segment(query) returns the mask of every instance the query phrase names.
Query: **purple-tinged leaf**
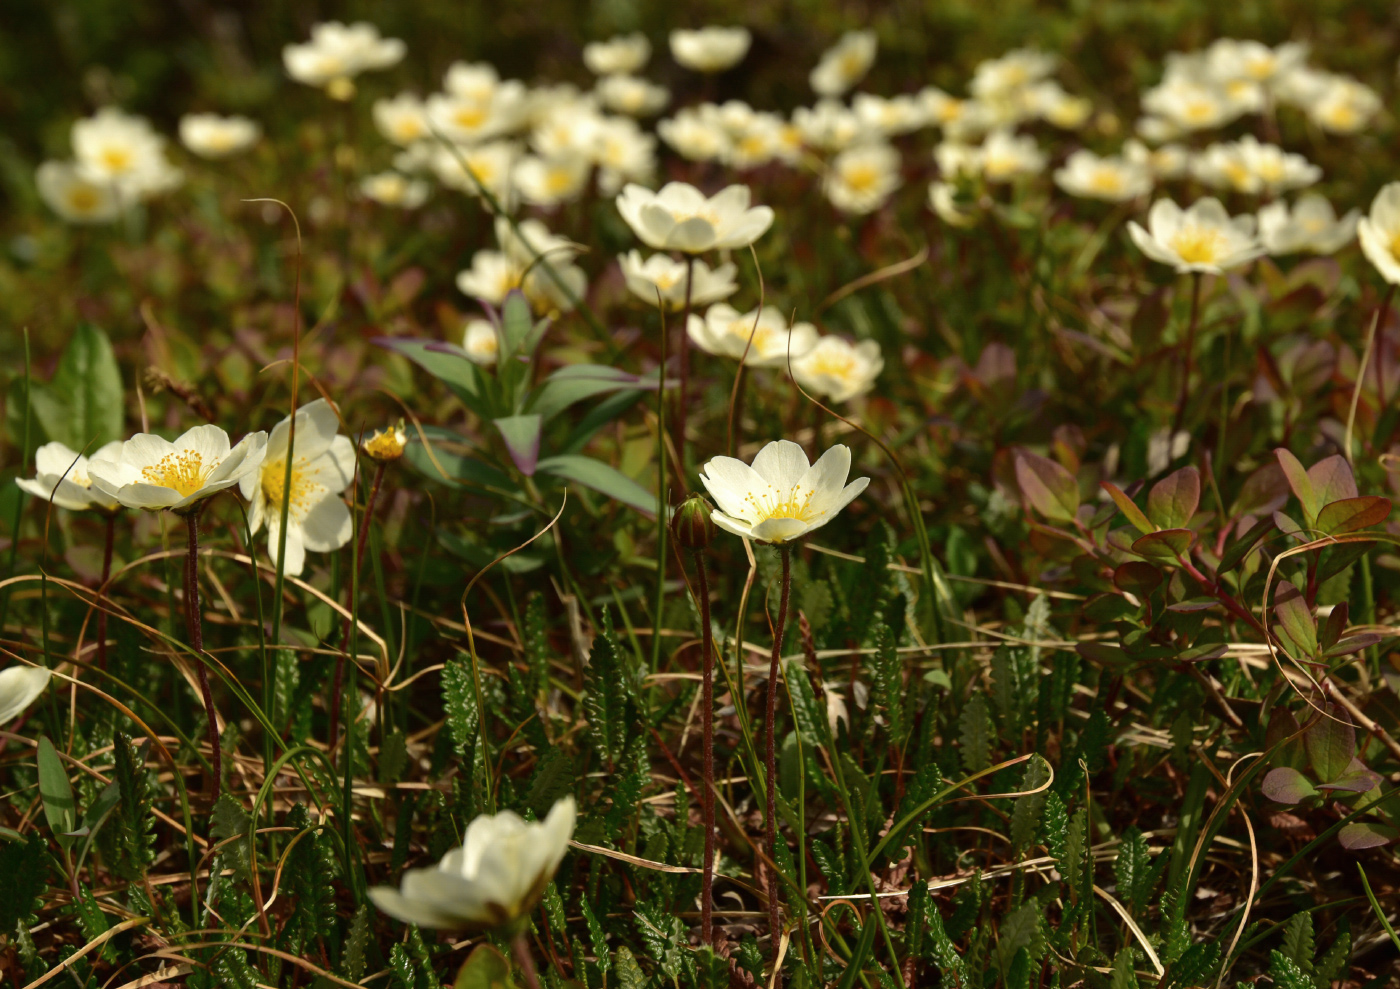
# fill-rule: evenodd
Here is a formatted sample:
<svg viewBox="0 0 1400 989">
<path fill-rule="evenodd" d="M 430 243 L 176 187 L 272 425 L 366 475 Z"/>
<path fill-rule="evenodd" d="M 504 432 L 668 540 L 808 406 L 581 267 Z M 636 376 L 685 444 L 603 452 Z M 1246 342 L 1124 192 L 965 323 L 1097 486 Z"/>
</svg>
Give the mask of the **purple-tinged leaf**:
<svg viewBox="0 0 1400 989">
<path fill-rule="evenodd" d="M 1309 797 L 1317 795 L 1318 791 L 1307 777 L 1297 770 L 1286 766 L 1273 769 L 1265 775 L 1261 787 L 1263 793 L 1266 797 L 1279 803 L 1296 804 Z"/>
<path fill-rule="evenodd" d="M 1116 568 L 1113 579 L 1115 586 L 1140 598 L 1144 598 L 1163 583 L 1163 575 L 1157 567 L 1142 561 L 1129 561 Z"/>
<path fill-rule="evenodd" d="M 1291 452 L 1284 448 L 1277 448 L 1275 454 L 1278 462 L 1292 491 L 1301 504 L 1305 517 L 1310 527 L 1323 503 L 1319 499 L 1309 473 Z"/>
<path fill-rule="evenodd" d="M 1194 533 L 1188 529 L 1175 528 L 1150 533 L 1141 537 L 1132 543 L 1132 551 L 1142 556 L 1168 563 L 1178 563 L 1178 557 L 1184 557 L 1189 549 L 1194 538 Z"/>
<path fill-rule="evenodd" d="M 1201 611 L 1217 606 L 1218 602 L 1214 598 L 1204 597 L 1197 597 L 1174 603 L 1167 607 L 1168 612 L 1189 613 Z"/>
<path fill-rule="evenodd" d="M 1302 527 L 1289 516 L 1280 511 L 1276 511 L 1272 513 L 1272 519 L 1276 528 L 1280 531 L 1288 535 L 1300 535 L 1303 531 Z"/>
<path fill-rule="evenodd" d="M 1315 620 L 1302 594 L 1290 581 L 1280 581 L 1276 587 L 1275 600 L 1275 613 L 1287 636 L 1302 654 L 1294 657 L 1298 659 L 1311 658 L 1317 654 L 1318 644 Z"/>
<path fill-rule="evenodd" d="M 1023 494 L 1033 507 L 1047 518 L 1055 521 L 1072 522 L 1076 516 L 1080 501 L 1077 481 L 1066 469 L 1056 462 L 1027 451 L 1019 451 L 1016 456 L 1015 467 L 1018 482 Z"/>
<path fill-rule="evenodd" d="M 1335 535 L 1356 531 L 1385 521 L 1391 511 L 1392 504 L 1387 498 L 1372 496 L 1348 498 L 1326 504 L 1318 513 L 1317 526 L 1323 533 Z"/>
<path fill-rule="evenodd" d="M 1216 569 L 1217 574 L 1224 574 L 1238 566 L 1261 539 L 1271 532 L 1276 531 L 1277 527 L 1271 520 L 1259 520 L 1241 535 L 1236 536 L 1227 546 Z"/>
<path fill-rule="evenodd" d="M 535 473 L 538 459 L 542 424 L 541 417 L 535 414 L 498 418 L 494 421 L 506 444 L 508 452 L 518 469 L 528 477 Z"/>
<path fill-rule="evenodd" d="M 1353 822 L 1341 828 L 1337 835 L 1338 843 L 1347 851 L 1360 851 L 1385 845 L 1400 838 L 1400 829 L 1391 826 L 1368 822 Z"/>
<path fill-rule="evenodd" d="M 1344 710 L 1336 705 L 1328 704 L 1323 706 L 1323 714 L 1309 729 L 1305 736 L 1306 747 L 1313 772 L 1322 781 L 1331 781 L 1344 775 L 1357 753 L 1355 730 Z"/>
<path fill-rule="evenodd" d="M 1359 494 L 1351 467 L 1341 455 L 1334 454 L 1316 463 L 1307 471 L 1319 508 L 1333 502 L 1354 498 Z"/>
<path fill-rule="evenodd" d="M 1193 647 L 1178 654 L 1176 658 L 1179 662 L 1190 662 L 1195 663 L 1209 661 L 1220 658 L 1226 654 L 1227 646 L 1223 643 L 1210 643 Z"/>
<path fill-rule="evenodd" d="M 1365 766 L 1359 759 L 1353 758 L 1342 775 L 1333 780 L 1318 785 L 1319 790 L 1339 790 L 1357 793 L 1364 793 L 1373 789 L 1383 781 L 1383 776 Z"/>
<path fill-rule="evenodd" d="M 1349 605 L 1345 602 L 1341 602 L 1333 607 L 1328 614 L 1319 634 L 1319 648 L 1326 651 L 1340 641 L 1348 624 L 1349 614 Z"/>
<path fill-rule="evenodd" d="M 1246 515 L 1268 515 L 1281 508 L 1286 503 L 1289 492 L 1288 482 L 1282 469 L 1277 462 L 1267 462 L 1251 474 L 1244 483 L 1230 510 L 1230 517 L 1235 518 Z"/>
<path fill-rule="evenodd" d="M 1331 659 L 1353 654 L 1373 646 L 1385 640 L 1390 636 L 1376 633 L 1359 633 L 1355 635 L 1344 637 L 1322 654 L 1324 658 Z"/>
<path fill-rule="evenodd" d="M 583 455 L 560 455 L 542 459 L 538 465 L 538 470 L 589 487 L 636 509 L 648 517 L 655 518 L 657 503 L 656 495 L 608 464 Z"/>
<path fill-rule="evenodd" d="M 1148 494 L 1147 511 L 1148 518 L 1160 529 L 1177 529 L 1186 527 L 1198 507 L 1200 494 L 1200 475 L 1196 468 L 1188 466 L 1175 471 L 1154 485 Z"/>
<path fill-rule="evenodd" d="M 1082 656 L 1092 661 L 1111 668 L 1122 668 L 1128 664 L 1129 658 L 1120 647 L 1103 642 L 1093 641 L 1081 641 L 1076 646 L 1076 651 Z"/>
<path fill-rule="evenodd" d="M 1107 481 L 1101 482 L 1101 487 L 1109 493 L 1114 502 L 1133 526 L 1140 532 L 1144 534 L 1154 532 L 1157 528 L 1129 496 L 1115 485 Z"/>
</svg>

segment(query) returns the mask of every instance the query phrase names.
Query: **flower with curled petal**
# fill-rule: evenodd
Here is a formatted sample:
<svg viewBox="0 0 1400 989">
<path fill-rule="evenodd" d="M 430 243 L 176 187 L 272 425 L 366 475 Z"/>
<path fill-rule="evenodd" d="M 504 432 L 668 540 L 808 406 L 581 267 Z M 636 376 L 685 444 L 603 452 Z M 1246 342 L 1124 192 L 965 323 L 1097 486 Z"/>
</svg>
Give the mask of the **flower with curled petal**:
<svg viewBox="0 0 1400 989">
<path fill-rule="evenodd" d="M 77 453 L 56 440 L 45 444 L 35 451 L 35 477 L 31 479 L 18 478 L 15 483 L 30 495 L 71 511 L 94 510 L 111 513 L 120 507 L 116 500 L 94 486 L 88 472 L 89 457 Z M 119 455 L 122 443 L 114 440 L 95 451 L 94 458 L 111 459 Z"/>
<path fill-rule="evenodd" d="M 686 263 L 662 254 L 655 254 L 643 261 L 640 252 L 633 250 L 618 259 L 627 286 L 633 295 L 654 307 L 660 302 L 669 311 L 678 311 L 684 307 L 686 296 Z M 693 306 L 707 305 L 729 297 L 738 289 L 735 280 L 737 268 L 731 261 L 712 269 L 702 261 L 696 259 L 691 270 L 690 301 Z"/>
<path fill-rule="evenodd" d="M 1389 284 L 1400 284 L 1400 182 L 1392 182 L 1383 187 L 1373 201 L 1369 213 L 1360 219 L 1358 225 L 1358 234 L 1363 253 Z"/>
<path fill-rule="evenodd" d="M 40 696 L 48 684 L 52 673 L 47 668 L 16 665 L 0 671 L 0 725 L 6 724 L 17 717 L 36 699 Z"/>
<path fill-rule="evenodd" d="M 237 445 L 231 445 L 228 434 L 218 426 L 209 424 L 191 428 L 173 442 L 154 434 L 141 433 L 130 438 L 108 456 L 92 458 L 88 464 L 88 475 L 99 491 L 125 507 L 152 511 L 170 510 L 182 515 L 196 510 L 204 499 L 240 483 L 245 476 L 256 473 L 266 453 L 267 433 L 260 431 L 245 436 Z"/>
<path fill-rule="evenodd" d="M 737 535 L 768 543 L 783 543 L 805 535 L 829 522 L 869 485 L 869 477 L 846 483 L 852 461 L 849 448 L 839 444 L 829 449 L 812 465 L 799 444 L 786 440 L 770 441 L 755 457 L 752 466 L 732 457 L 714 457 L 701 469 L 700 478 L 718 506 L 712 516 L 717 526 Z"/>
<path fill-rule="evenodd" d="M 261 133 L 260 125 L 249 118 L 237 115 L 227 117 L 212 113 L 200 113 L 184 115 L 179 122 L 179 133 L 181 141 L 187 149 L 200 156 L 209 159 L 225 158 L 247 149 L 257 142 Z"/>
<path fill-rule="evenodd" d="M 1279 200 L 1262 207 L 1257 214 L 1260 240 L 1269 254 L 1275 256 L 1306 251 L 1317 254 L 1333 254 L 1356 238 L 1360 211 L 1355 208 L 1339 219 L 1331 203 L 1317 192 L 1300 196 L 1291 209 L 1286 202 Z"/>
<path fill-rule="evenodd" d="M 821 338 L 809 351 L 792 361 L 792 373 L 797 382 L 807 390 L 835 402 L 843 402 L 869 391 L 884 367 L 884 360 L 878 343 L 873 340 L 863 340 L 853 344 L 839 336 L 829 335 Z"/>
<path fill-rule="evenodd" d="M 635 184 L 627 185 L 617 199 L 618 211 L 641 240 L 654 249 L 697 254 L 711 250 L 741 248 L 751 244 L 771 227 L 774 216 L 772 209 L 766 206 L 750 207 L 750 189 L 743 185 L 731 185 L 712 197 L 707 197 L 694 186 L 681 182 L 669 182 L 658 193 Z"/>
<path fill-rule="evenodd" d="M 836 43 L 823 54 L 818 64 L 810 73 L 809 80 L 811 87 L 819 96 L 828 97 L 839 96 L 857 84 L 866 74 L 874 63 L 879 40 L 873 30 L 854 30 L 845 32 Z"/>
<path fill-rule="evenodd" d="M 752 367 L 781 367 L 791 358 L 796 358 L 806 353 L 817 341 L 817 329 L 809 322 L 799 322 L 789 325 L 782 312 L 772 305 L 742 314 L 725 302 L 710 306 L 703 318 L 696 314 L 691 314 L 687 328 L 688 337 L 704 351 L 713 355 L 739 360 Z"/>
<path fill-rule="evenodd" d="M 401 39 L 381 37 L 377 27 L 367 22 L 358 22 L 348 25 L 335 21 L 314 24 L 309 42 L 283 46 L 283 64 L 289 76 L 298 82 L 323 88 L 335 99 L 347 99 L 354 95 L 353 78 L 363 72 L 391 67 L 403 58 L 407 47 Z"/>
</svg>

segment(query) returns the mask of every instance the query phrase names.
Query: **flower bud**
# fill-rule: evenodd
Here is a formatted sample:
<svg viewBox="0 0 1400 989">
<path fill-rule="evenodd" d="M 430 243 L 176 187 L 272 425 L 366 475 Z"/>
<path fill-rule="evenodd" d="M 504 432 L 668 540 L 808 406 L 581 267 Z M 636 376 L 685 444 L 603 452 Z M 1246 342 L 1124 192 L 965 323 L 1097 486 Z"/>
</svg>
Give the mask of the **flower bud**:
<svg viewBox="0 0 1400 989">
<path fill-rule="evenodd" d="M 395 426 L 376 432 L 363 442 L 363 451 L 376 461 L 385 462 L 396 460 L 403 456 L 407 443 L 407 436 L 402 418 Z"/>
<path fill-rule="evenodd" d="M 701 551 L 707 547 L 713 538 L 715 526 L 711 516 L 712 508 L 703 496 L 696 494 L 689 496 L 675 511 L 671 523 L 672 533 L 677 542 L 683 549 L 693 552 Z"/>
</svg>

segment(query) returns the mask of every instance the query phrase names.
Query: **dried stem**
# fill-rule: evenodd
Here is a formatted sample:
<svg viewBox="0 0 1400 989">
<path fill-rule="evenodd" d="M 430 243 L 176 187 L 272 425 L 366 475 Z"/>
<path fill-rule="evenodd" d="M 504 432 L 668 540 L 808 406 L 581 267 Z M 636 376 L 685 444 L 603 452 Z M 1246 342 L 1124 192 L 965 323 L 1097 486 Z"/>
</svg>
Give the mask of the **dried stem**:
<svg viewBox="0 0 1400 989">
<path fill-rule="evenodd" d="M 211 748 L 212 785 L 205 784 L 212 804 L 220 797 L 222 774 L 221 744 L 216 711 L 209 682 L 207 668 L 203 658 L 202 620 L 198 586 L 198 529 L 202 506 L 197 502 L 194 507 L 184 514 L 188 536 L 188 550 L 185 574 L 185 613 L 189 643 L 195 655 L 195 665 L 200 689 L 207 716 L 207 738 Z"/>
<path fill-rule="evenodd" d="M 349 598 L 341 639 L 341 649 L 337 655 L 330 698 L 329 725 L 327 743 L 330 750 L 334 750 L 338 734 L 343 680 L 346 659 L 349 653 L 352 619 L 355 614 L 355 601 L 367 538 L 377 497 L 385 470 L 385 461 L 378 461 L 367 499 L 359 531 L 350 583 Z"/>
<path fill-rule="evenodd" d="M 774 629 L 765 710 L 765 771 L 767 790 L 765 821 L 765 833 L 768 868 L 767 894 L 769 929 L 775 968 L 771 985 L 781 988 L 781 973 L 776 970 L 781 927 L 780 906 L 780 883 L 777 874 L 776 844 L 777 784 L 775 742 L 775 727 L 779 678 L 781 674 L 780 663 L 789 603 L 791 576 L 791 547 L 789 543 L 782 543 L 778 545 L 781 562 L 781 579 L 778 617 Z"/>
<path fill-rule="evenodd" d="M 701 900 L 701 944 L 713 945 L 712 912 L 715 840 L 713 729 L 713 688 L 714 646 L 711 622 L 708 580 L 703 552 L 696 550 L 693 555 L 697 576 L 696 596 L 700 611 L 702 627 L 702 690 L 701 703 L 703 787 L 701 793 L 702 822 L 705 832 Z"/>
</svg>

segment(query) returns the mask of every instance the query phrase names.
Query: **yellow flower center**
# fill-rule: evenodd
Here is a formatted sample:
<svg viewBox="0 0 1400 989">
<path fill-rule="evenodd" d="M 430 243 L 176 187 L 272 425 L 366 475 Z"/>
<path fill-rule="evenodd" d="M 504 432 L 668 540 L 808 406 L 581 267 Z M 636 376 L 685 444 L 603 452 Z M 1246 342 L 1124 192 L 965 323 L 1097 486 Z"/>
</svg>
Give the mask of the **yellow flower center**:
<svg viewBox="0 0 1400 989">
<path fill-rule="evenodd" d="M 1359 124 L 1359 115 L 1353 105 L 1344 101 L 1338 101 L 1326 106 L 1322 114 L 1323 122 L 1333 129 L 1338 130 L 1352 130 Z"/>
<path fill-rule="evenodd" d="M 396 121 L 391 128 L 399 142 L 406 143 L 417 139 L 425 133 L 425 129 L 421 121 L 415 117 L 405 116 Z"/>
<path fill-rule="evenodd" d="M 1101 166 L 1093 171 L 1088 182 L 1089 188 L 1094 191 L 1105 194 L 1117 194 L 1122 192 L 1124 185 L 1123 177 L 1117 170 L 1107 166 Z"/>
<path fill-rule="evenodd" d="M 102 150 L 99 157 L 104 166 L 110 171 L 116 173 L 124 172 L 130 169 L 133 163 L 133 157 L 129 149 L 117 147 L 109 147 Z"/>
<path fill-rule="evenodd" d="M 156 464 L 142 468 L 141 475 L 146 483 L 175 490 L 184 498 L 194 494 L 203 487 L 208 476 L 218 464 L 212 463 L 205 466 L 201 454 L 195 450 L 188 449 L 169 453 Z"/>
<path fill-rule="evenodd" d="M 849 78 L 856 76 L 863 70 L 863 60 L 860 54 L 856 52 L 850 52 L 842 56 L 839 63 L 841 72 L 844 77 Z"/>
<path fill-rule="evenodd" d="M 807 370 L 813 375 L 822 375 L 842 380 L 846 380 L 854 376 L 856 369 L 856 361 L 849 355 L 842 353 L 822 353 L 813 356 L 807 363 Z"/>
<path fill-rule="evenodd" d="M 843 171 L 843 177 L 847 185 L 854 191 L 863 193 L 872 191 L 877 187 L 881 176 L 880 171 L 872 165 L 865 163 L 859 163 L 845 167 Z"/>
<path fill-rule="evenodd" d="M 1276 158 L 1269 158 L 1257 164 L 1256 169 L 1258 176 L 1268 183 L 1274 183 L 1280 181 L 1284 176 L 1284 167 L 1282 161 Z"/>
<path fill-rule="evenodd" d="M 1181 118 L 1188 122 L 1197 124 L 1207 122 L 1215 116 L 1215 107 L 1212 101 L 1201 99 L 1187 101 L 1181 108 Z"/>
<path fill-rule="evenodd" d="M 406 432 L 400 427 L 394 427 L 382 431 L 378 431 L 363 443 L 365 453 L 379 461 L 395 460 L 401 457 L 406 447 L 407 439 Z M 281 475 L 279 473 L 278 492 L 280 494 Z M 265 483 L 264 490 L 268 490 Z"/>
<path fill-rule="evenodd" d="M 264 463 L 261 476 L 261 486 L 265 498 L 271 511 L 279 512 L 285 490 L 286 472 L 286 457 Z M 301 459 L 293 463 L 291 483 L 291 493 L 288 501 L 289 513 L 292 517 L 296 517 L 309 508 L 312 484 L 308 482 L 305 460 Z"/>
<path fill-rule="evenodd" d="M 575 177 L 568 169 L 561 167 L 552 167 L 547 170 L 544 184 L 547 192 L 556 196 L 561 195 L 571 190 L 575 183 Z"/>
<path fill-rule="evenodd" d="M 68 191 L 68 203 L 71 210 L 76 213 L 83 214 L 95 211 L 100 206 L 100 197 L 96 189 L 88 186 L 77 186 Z"/>
<path fill-rule="evenodd" d="M 1234 187 L 1242 191 L 1247 190 L 1252 177 L 1249 169 L 1239 162 L 1234 160 L 1229 160 L 1223 164 L 1222 169 L 1227 178 Z"/>
<path fill-rule="evenodd" d="M 1400 259 L 1400 231 L 1397 231 L 1392 237 L 1388 246 L 1391 254 L 1393 258 Z"/>
<path fill-rule="evenodd" d="M 461 106 L 454 110 L 452 117 L 455 124 L 466 129 L 475 129 L 487 120 L 487 113 L 483 107 L 475 105 Z"/>
<path fill-rule="evenodd" d="M 329 81 L 326 85 L 326 93 L 332 99 L 343 102 L 350 100 L 354 96 L 356 89 L 354 82 L 346 76 L 337 76 Z"/>
<path fill-rule="evenodd" d="M 769 484 L 767 492 L 760 494 L 746 494 L 745 499 L 752 507 L 759 522 L 783 518 L 809 522 L 825 514 L 825 511 L 814 511 L 810 504 L 815 491 L 810 489 L 804 493 L 800 486 L 785 491 L 781 491 Z"/>
<path fill-rule="evenodd" d="M 1211 228 L 1191 227 L 1183 227 L 1171 240 L 1169 245 L 1186 264 L 1213 264 L 1219 257 L 1224 245 L 1224 237 L 1220 231 Z"/>
</svg>

